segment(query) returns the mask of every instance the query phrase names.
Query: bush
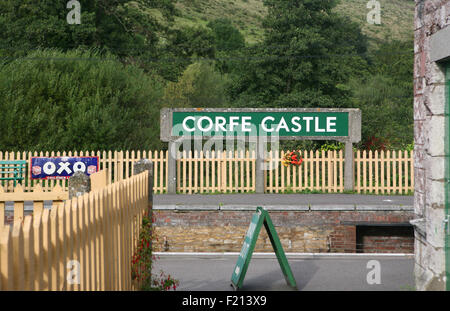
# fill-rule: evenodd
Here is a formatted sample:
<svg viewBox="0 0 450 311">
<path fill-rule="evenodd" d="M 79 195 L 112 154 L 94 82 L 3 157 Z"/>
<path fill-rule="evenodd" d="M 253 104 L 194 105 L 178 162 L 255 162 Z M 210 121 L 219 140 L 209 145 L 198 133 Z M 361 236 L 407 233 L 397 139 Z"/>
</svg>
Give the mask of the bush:
<svg viewBox="0 0 450 311">
<path fill-rule="evenodd" d="M 124 66 L 113 56 L 109 54 L 102 56 L 98 52 L 76 50 L 65 52 L 54 50 L 44 50 L 31 53 L 25 58 L 19 58 L 7 64 L 0 65 L 0 111 L 1 134 L 0 139 L 0 150 L 99 150 L 160 148 L 159 133 L 159 114 L 163 89 L 163 84 L 158 76 L 145 74 L 141 69 L 131 65 Z"/>
<path fill-rule="evenodd" d="M 172 107 L 222 107 L 226 105 L 226 89 L 227 77 L 215 71 L 213 65 L 206 62 L 200 62 L 189 65 L 180 78 L 178 82 L 169 82 L 165 90 L 165 97 L 164 95 L 165 104 Z"/>
</svg>

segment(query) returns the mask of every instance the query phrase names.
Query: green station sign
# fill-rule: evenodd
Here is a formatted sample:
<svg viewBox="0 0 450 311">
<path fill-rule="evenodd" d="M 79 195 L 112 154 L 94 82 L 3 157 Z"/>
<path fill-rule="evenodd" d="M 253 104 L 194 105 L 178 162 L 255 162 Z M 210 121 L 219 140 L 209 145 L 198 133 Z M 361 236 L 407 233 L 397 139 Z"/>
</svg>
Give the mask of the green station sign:
<svg viewBox="0 0 450 311">
<path fill-rule="evenodd" d="M 347 137 L 349 134 L 349 112 L 275 112 L 238 112 L 223 112 L 191 111 L 187 112 L 179 111 L 174 111 L 172 117 L 172 136 L 206 136 L 206 137 L 218 135 L 229 136 L 272 136 L 289 137 L 294 136 L 317 137 Z"/>
<path fill-rule="evenodd" d="M 283 274 L 288 285 L 297 290 L 297 285 L 291 270 L 277 233 L 268 213 L 268 212 L 261 207 L 257 207 L 256 213 L 253 214 L 251 222 L 248 229 L 238 258 L 231 277 L 231 284 L 236 290 L 242 287 L 245 276 L 252 256 L 261 227 L 264 225 L 279 263 Z"/>
</svg>

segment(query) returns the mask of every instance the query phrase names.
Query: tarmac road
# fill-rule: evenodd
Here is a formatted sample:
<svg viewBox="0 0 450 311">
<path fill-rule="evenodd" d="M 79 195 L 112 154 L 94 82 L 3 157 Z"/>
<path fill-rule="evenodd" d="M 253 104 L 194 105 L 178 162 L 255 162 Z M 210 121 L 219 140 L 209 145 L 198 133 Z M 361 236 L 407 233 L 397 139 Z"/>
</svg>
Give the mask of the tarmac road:
<svg viewBox="0 0 450 311">
<path fill-rule="evenodd" d="M 368 255 L 364 254 L 346 255 L 322 254 L 303 254 L 299 255 L 288 255 L 288 260 L 300 291 L 407 291 L 414 290 L 414 279 L 413 275 L 414 263 L 413 255 Z M 232 291 L 230 284 L 231 275 L 237 259 L 238 254 L 190 255 L 181 254 L 167 255 L 160 253 L 153 270 L 156 274 L 162 269 L 165 273 L 181 282 L 177 290 L 186 291 Z M 255 253 L 252 258 L 241 290 L 246 291 L 285 291 L 292 290 L 286 283 L 277 260 L 274 255 L 263 255 Z M 377 260 L 380 264 L 380 278 L 381 284 L 368 284 L 367 275 L 373 268 L 367 268 L 367 263 L 371 260 Z"/>
</svg>

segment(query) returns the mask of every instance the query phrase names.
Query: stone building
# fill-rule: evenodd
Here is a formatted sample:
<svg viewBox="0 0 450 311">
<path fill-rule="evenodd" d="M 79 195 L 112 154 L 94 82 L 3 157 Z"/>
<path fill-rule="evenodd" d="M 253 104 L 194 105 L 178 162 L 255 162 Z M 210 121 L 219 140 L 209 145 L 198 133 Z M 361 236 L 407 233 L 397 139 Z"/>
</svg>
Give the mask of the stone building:
<svg viewBox="0 0 450 311">
<path fill-rule="evenodd" d="M 442 290 L 449 289 L 450 280 L 444 276 L 450 272 L 446 267 L 446 259 L 448 267 L 447 229 L 448 201 L 447 197 L 449 176 L 448 142 L 449 138 L 448 118 L 449 100 L 448 93 L 450 74 L 450 0 L 416 0 L 415 19 L 415 34 L 414 97 L 415 153 L 415 196 L 414 209 L 416 219 L 411 222 L 415 228 L 415 277 L 417 290 Z"/>
</svg>

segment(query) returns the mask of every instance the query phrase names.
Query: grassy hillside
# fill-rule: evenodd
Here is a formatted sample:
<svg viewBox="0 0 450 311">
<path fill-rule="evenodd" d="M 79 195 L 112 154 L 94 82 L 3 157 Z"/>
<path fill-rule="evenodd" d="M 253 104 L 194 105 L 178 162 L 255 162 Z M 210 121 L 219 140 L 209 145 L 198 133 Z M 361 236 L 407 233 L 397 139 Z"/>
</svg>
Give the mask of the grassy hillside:
<svg viewBox="0 0 450 311">
<path fill-rule="evenodd" d="M 176 25 L 205 25 L 211 20 L 224 17 L 230 19 L 246 38 L 248 44 L 254 43 L 262 39 L 263 33 L 261 23 L 266 11 L 262 0 L 178 0 L 177 7 L 180 12 L 180 16 L 176 18 Z M 369 11 L 366 7 L 368 0 L 341 0 L 341 3 L 336 7 L 336 11 L 348 17 L 352 20 L 357 22 L 362 26 L 364 33 L 368 35 L 372 44 L 389 37 L 396 39 L 405 39 L 412 36 L 413 30 L 414 4 L 414 0 L 380 0 L 381 6 L 381 25 L 371 25 L 367 23 L 366 16 Z"/>
</svg>

